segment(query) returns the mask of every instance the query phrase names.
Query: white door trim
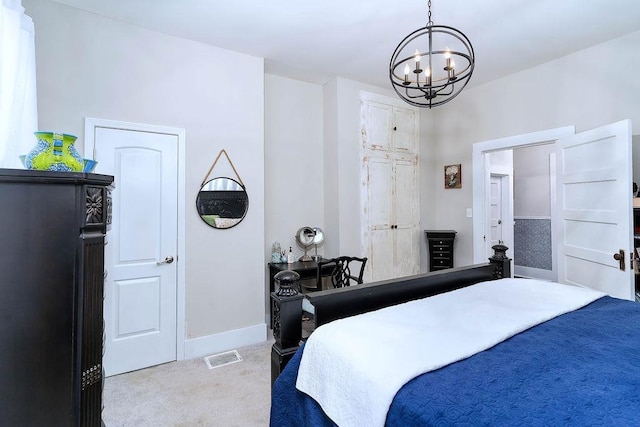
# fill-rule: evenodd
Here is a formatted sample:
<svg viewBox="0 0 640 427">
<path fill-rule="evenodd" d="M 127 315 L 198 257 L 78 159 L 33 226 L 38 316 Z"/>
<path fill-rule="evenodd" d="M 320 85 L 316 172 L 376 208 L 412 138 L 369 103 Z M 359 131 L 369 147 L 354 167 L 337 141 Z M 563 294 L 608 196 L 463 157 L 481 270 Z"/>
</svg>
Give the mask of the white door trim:
<svg viewBox="0 0 640 427">
<path fill-rule="evenodd" d="M 185 255 L 185 172 L 186 168 L 185 153 L 185 129 L 104 119 L 85 117 L 85 156 L 95 159 L 95 140 L 96 128 L 121 129 L 119 130 L 146 132 L 175 135 L 178 141 L 177 214 L 177 259 L 183 261 L 177 263 L 176 328 L 176 360 L 185 360 L 185 341 L 186 337 L 185 330 Z"/>
<path fill-rule="evenodd" d="M 489 172 L 486 166 L 486 156 L 489 152 L 548 143 L 555 143 L 558 139 L 575 134 L 575 126 L 569 126 L 560 128 L 552 129 L 481 142 L 473 144 L 472 164 L 473 174 L 473 263 L 485 263 L 484 248 L 485 243 L 483 239 L 488 215 L 486 211 L 486 205 L 489 177 Z M 557 254 L 555 246 L 553 252 Z"/>
<path fill-rule="evenodd" d="M 557 241 L 558 231 L 557 185 L 557 174 L 556 152 L 551 152 L 549 158 L 550 182 L 550 210 L 552 214 L 551 229 L 551 237 L 553 243 Z M 551 281 L 558 281 L 558 265 L 559 257 L 554 255 L 552 258 L 552 272 Z M 557 248 L 553 247 L 554 254 L 557 254 Z"/>
</svg>

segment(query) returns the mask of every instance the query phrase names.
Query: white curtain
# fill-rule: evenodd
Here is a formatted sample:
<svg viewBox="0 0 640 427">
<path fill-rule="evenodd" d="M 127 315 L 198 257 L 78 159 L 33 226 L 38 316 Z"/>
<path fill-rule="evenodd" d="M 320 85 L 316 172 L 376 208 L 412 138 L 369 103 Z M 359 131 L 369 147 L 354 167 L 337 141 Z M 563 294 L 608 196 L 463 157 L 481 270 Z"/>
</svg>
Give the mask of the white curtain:
<svg viewBox="0 0 640 427">
<path fill-rule="evenodd" d="M 0 167 L 9 168 L 23 168 L 18 156 L 26 153 L 35 145 L 36 141 L 34 134 L 37 128 L 36 78 L 35 63 L 35 42 L 33 21 L 25 14 L 20 0 L 1 0 L 0 13 Z"/>
</svg>

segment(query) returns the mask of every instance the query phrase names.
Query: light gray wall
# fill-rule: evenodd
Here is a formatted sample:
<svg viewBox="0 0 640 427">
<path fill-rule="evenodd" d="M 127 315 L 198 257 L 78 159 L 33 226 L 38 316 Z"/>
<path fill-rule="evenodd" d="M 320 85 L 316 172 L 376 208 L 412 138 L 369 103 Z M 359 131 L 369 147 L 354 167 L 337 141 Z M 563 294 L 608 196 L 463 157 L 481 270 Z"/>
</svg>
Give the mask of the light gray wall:
<svg viewBox="0 0 640 427">
<path fill-rule="evenodd" d="M 438 159 L 438 142 L 436 136 L 432 130 L 435 125 L 436 120 L 434 114 L 429 114 L 431 110 L 421 110 L 420 115 L 420 135 L 419 158 L 418 157 L 420 172 L 419 181 L 420 201 L 419 205 L 420 225 L 420 257 L 421 273 L 429 272 L 429 255 L 426 237 L 423 230 L 433 230 L 438 228 L 436 217 L 436 188 L 443 178 L 443 169 L 436 167 Z M 454 240 L 454 249 L 457 244 Z M 457 263 L 454 254 L 454 262 Z"/>
<path fill-rule="evenodd" d="M 461 265 L 472 263 L 472 223 L 463 217 L 465 209 L 472 204 L 471 174 L 464 172 L 471 170 L 472 143 L 565 126 L 575 125 L 577 132 L 629 118 L 638 126 L 640 122 L 640 81 L 637 77 L 637 70 L 640 66 L 640 31 L 630 34 L 507 77 L 464 91 L 455 99 L 444 106 L 422 113 L 434 115 L 432 135 L 426 137 L 438 141 L 436 170 L 450 163 L 463 163 L 463 188 L 456 192 L 435 187 L 436 227 L 459 229 L 456 256 Z"/>
<path fill-rule="evenodd" d="M 303 249 L 297 246 L 295 239 L 296 231 L 303 226 L 319 227 L 325 229 L 323 165 L 324 165 L 323 138 L 323 90 L 322 86 L 267 74 L 265 79 L 265 224 L 266 262 L 270 262 L 271 247 L 274 241 L 278 241 L 285 250 L 292 246 L 296 259 L 304 253 Z M 322 253 L 322 245 L 317 252 Z M 265 293 L 265 302 L 269 301 Z"/>
<path fill-rule="evenodd" d="M 181 261 L 186 263 L 186 306 L 187 338 L 194 338 L 264 325 L 265 224 L 264 205 L 264 70 L 262 59 L 150 31 L 46 0 L 24 0 L 23 5 L 35 24 L 39 127 L 43 129 L 57 130 L 79 135 L 78 148 L 83 153 L 84 116 L 175 127 L 186 129 L 186 259 Z M 203 223 L 195 209 L 195 197 L 206 174 L 219 151 L 225 148 L 247 188 L 249 199 L 249 212 L 241 224 L 229 230 L 216 230 Z"/>
<path fill-rule="evenodd" d="M 514 179 L 514 216 L 539 217 L 551 217 L 550 188 L 550 168 L 549 157 L 551 153 L 555 151 L 555 146 L 552 144 L 519 148 L 513 150 Z"/>
<path fill-rule="evenodd" d="M 325 194 L 324 199 L 325 226 L 324 230 L 325 240 L 321 253 L 326 257 L 339 256 L 340 252 L 339 202 L 338 197 L 340 186 L 338 172 L 339 163 L 338 140 L 339 114 L 338 97 L 338 80 L 334 79 L 323 86 L 324 135 L 323 146 L 324 163 L 323 170 L 323 178 Z"/>
</svg>

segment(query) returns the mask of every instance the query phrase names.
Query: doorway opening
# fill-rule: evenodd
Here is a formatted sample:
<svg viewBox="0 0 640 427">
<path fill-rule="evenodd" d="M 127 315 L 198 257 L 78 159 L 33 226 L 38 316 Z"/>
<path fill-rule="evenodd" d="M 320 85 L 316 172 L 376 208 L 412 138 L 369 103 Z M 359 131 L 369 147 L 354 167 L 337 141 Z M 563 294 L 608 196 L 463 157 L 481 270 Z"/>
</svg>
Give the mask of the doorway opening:
<svg viewBox="0 0 640 427">
<path fill-rule="evenodd" d="M 558 139 L 574 134 L 574 127 L 571 126 L 476 143 L 473 147 L 473 209 L 475 213 L 473 221 L 473 249 L 474 263 L 483 263 L 492 253 L 491 247 L 500 242 L 509 248 L 508 254 L 514 263 L 512 271 L 515 276 L 533 277 L 545 280 L 557 280 L 557 257 L 553 256 L 553 237 L 555 233 L 555 222 L 552 215 L 555 209 L 555 154 L 550 153 Z M 537 173 L 534 179 L 526 175 L 532 172 L 522 165 L 533 165 L 529 160 L 532 153 L 540 153 L 541 158 L 548 157 L 544 164 L 550 171 L 544 177 Z M 545 181 L 543 191 L 537 192 L 543 203 L 532 199 L 531 194 L 541 177 Z M 523 173 L 522 179 L 518 176 L 519 170 Z M 541 230 L 544 237 L 538 240 Z"/>
<path fill-rule="evenodd" d="M 556 157 L 549 156 L 549 164 L 556 167 L 556 204 L 550 226 L 555 225 L 555 236 L 548 239 L 551 243 L 552 260 L 557 260 L 557 281 L 561 283 L 589 287 L 619 298 L 634 300 L 633 269 L 628 268 L 629 253 L 633 251 L 632 216 L 630 190 L 632 179 L 632 166 L 631 121 L 627 119 L 578 133 L 571 127 L 555 129 L 474 144 L 473 151 L 473 177 L 474 209 L 477 213 L 473 223 L 474 263 L 483 262 L 484 254 L 490 223 L 489 207 L 490 167 L 492 153 L 503 150 L 547 144 L 553 145 Z"/>
</svg>

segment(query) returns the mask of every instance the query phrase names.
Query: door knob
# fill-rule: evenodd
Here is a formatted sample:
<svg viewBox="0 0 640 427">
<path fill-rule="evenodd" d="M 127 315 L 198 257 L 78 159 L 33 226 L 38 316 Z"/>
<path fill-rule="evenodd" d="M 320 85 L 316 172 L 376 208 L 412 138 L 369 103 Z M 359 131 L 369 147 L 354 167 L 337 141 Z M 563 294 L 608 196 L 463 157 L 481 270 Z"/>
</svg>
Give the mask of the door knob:
<svg viewBox="0 0 640 427">
<path fill-rule="evenodd" d="M 625 253 L 623 249 L 620 249 L 618 253 L 613 254 L 613 258 L 617 261 L 619 262 L 619 269 L 623 271 L 625 271 Z"/>
<path fill-rule="evenodd" d="M 167 256 L 163 261 L 159 261 L 158 260 L 157 265 L 165 264 L 171 264 L 174 260 L 175 259 L 171 256 Z"/>
<path fill-rule="evenodd" d="M 497 223 L 500 224 L 502 223 L 501 219 L 499 219 Z"/>
</svg>

